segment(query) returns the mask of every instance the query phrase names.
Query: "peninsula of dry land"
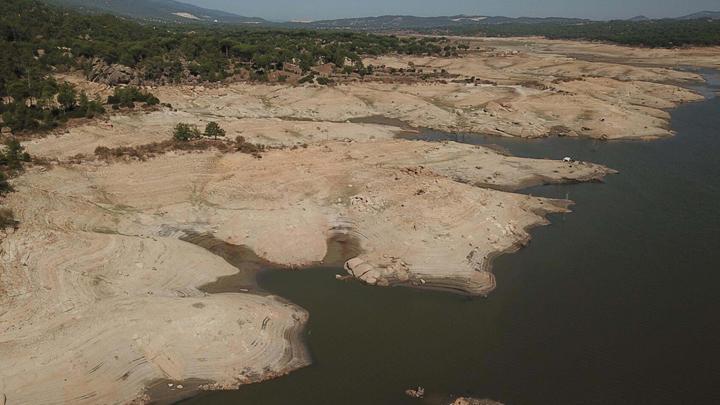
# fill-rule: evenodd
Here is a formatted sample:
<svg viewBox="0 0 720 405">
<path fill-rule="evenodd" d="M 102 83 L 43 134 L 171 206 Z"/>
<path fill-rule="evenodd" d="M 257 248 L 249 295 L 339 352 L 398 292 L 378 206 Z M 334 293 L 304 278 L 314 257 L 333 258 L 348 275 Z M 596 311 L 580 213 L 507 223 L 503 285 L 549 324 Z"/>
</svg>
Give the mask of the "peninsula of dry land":
<svg viewBox="0 0 720 405">
<path fill-rule="evenodd" d="M 610 140 L 670 136 L 668 108 L 702 97 L 680 85 L 702 81 L 698 74 L 669 68 L 695 61 L 697 66 L 716 67 L 720 52 L 717 48 L 659 51 L 527 38 L 507 40 L 456 39 L 470 45 L 467 54 L 455 58 L 395 56 L 366 58 L 364 64 L 376 66 L 374 75 L 358 79 L 335 72 L 334 85 L 233 83 L 221 85 L 168 86 L 149 89 L 167 106 L 139 112 L 117 111 L 101 119 L 71 122 L 67 130 L 23 142 L 28 151 L 48 164 L 31 166 L 11 183 L 15 190 L 2 203 L 13 210 L 19 225 L 4 232 L 0 246 L 0 397 L 9 404 L 122 403 L 148 400 L 144 389 L 154 381 L 186 381 L 203 381 L 206 389 L 231 388 L 285 374 L 311 362 L 299 336 L 309 316 L 302 308 L 277 297 L 246 292 L 207 294 L 199 288 L 237 269 L 205 249 L 181 240 L 183 236 L 206 233 L 229 244 L 244 246 L 271 262 L 298 268 L 325 258 L 329 237 L 351 234 L 363 252 L 344 263 L 348 274 L 368 284 L 436 287 L 476 295 L 488 294 L 496 284 L 490 270 L 492 258 L 526 244 L 530 227 L 547 223 L 546 214 L 567 211 L 571 201 L 540 198 L 516 192 L 531 185 L 601 180 L 613 170 L 590 162 L 516 158 L 485 147 L 446 142 L 432 143 L 403 139 L 401 135 L 424 128 L 514 137 L 581 136 Z M 96 148 L 132 148 L 169 139 L 178 121 L 202 126 L 209 121 L 219 122 L 229 137 L 269 147 L 260 157 L 219 148 L 190 152 L 173 150 L 131 158 L 96 158 Z M 85 81 L 75 74 L 62 76 L 91 94 L 110 95 L 110 87 Z"/>
</svg>

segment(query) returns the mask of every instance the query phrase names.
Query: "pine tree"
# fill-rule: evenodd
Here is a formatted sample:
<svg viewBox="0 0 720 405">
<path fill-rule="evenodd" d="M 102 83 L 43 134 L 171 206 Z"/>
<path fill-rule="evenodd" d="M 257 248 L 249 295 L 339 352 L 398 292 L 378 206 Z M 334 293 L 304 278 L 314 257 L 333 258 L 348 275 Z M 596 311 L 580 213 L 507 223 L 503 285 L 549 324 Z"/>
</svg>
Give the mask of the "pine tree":
<svg viewBox="0 0 720 405">
<path fill-rule="evenodd" d="M 224 129 L 223 129 L 215 122 L 208 122 L 205 129 L 204 136 L 209 137 L 214 137 L 212 138 L 216 139 L 219 137 L 225 137 L 226 133 Z"/>
</svg>

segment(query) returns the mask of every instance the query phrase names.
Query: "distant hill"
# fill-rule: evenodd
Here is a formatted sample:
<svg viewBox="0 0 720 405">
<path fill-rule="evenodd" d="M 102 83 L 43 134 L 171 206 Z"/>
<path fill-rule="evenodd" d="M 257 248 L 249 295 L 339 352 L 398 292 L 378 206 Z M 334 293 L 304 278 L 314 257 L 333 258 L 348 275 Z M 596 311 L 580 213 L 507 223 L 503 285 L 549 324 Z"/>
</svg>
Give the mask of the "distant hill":
<svg viewBox="0 0 720 405">
<path fill-rule="evenodd" d="M 248 17 L 217 10 L 204 8 L 173 0 L 43 0 L 49 3 L 72 8 L 91 13 L 107 13 L 136 19 L 182 23 L 198 22 L 232 24 L 247 24 L 289 28 L 332 29 L 358 31 L 385 31 L 449 29 L 476 28 L 505 25 L 547 25 L 568 26 L 591 23 L 588 19 L 554 17 L 541 18 L 531 17 L 514 18 L 501 16 L 465 15 L 429 17 L 422 17 L 407 15 L 388 15 L 372 17 L 347 18 L 315 21 L 274 23 L 260 18 Z M 702 11 L 670 20 L 720 20 L 720 11 Z M 647 22 L 653 19 L 640 15 L 624 20 L 630 22 Z"/>
<path fill-rule="evenodd" d="M 262 24 L 268 22 L 260 18 L 247 17 L 222 11 L 204 8 L 172 0 L 45 0 L 49 3 L 81 10 L 81 11 L 93 13 L 101 12 L 138 19 L 185 23 L 192 22 L 198 22 L 236 24 Z"/>
<path fill-rule="evenodd" d="M 403 15 L 387 15 L 374 17 L 350 18 L 307 22 L 289 23 L 295 26 L 310 28 L 323 29 L 374 30 L 380 31 L 410 29 L 426 29 L 471 26 L 504 24 L 509 23 L 532 24 L 546 23 L 563 24 L 574 24 L 584 22 L 589 20 L 569 18 L 535 18 L 527 17 L 515 18 L 496 16 L 471 16 L 465 15 L 430 17 L 422 17 Z"/>
<path fill-rule="evenodd" d="M 682 20 L 706 19 L 715 20 L 720 20 L 720 11 L 703 11 L 676 18 Z"/>
</svg>

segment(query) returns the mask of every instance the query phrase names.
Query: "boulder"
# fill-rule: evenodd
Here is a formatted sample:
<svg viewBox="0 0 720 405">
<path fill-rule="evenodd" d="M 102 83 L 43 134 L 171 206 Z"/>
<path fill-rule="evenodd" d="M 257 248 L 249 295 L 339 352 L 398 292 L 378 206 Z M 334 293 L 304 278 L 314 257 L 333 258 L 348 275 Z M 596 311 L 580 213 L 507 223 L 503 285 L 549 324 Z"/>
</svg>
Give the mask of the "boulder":
<svg viewBox="0 0 720 405">
<path fill-rule="evenodd" d="M 135 70 L 127 66 L 119 64 L 112 64 L 110 65 L 101 59 L 95 58 L 92 62 L 92 67 L 88 75 L 88 79 L 93 82 L 101 83 L 109 85 L 128 84 L 141 85 L 140 80 L 137 76 Z"/>
<path fill-rule="evenodd" d="M 423 398 L 425 393 L 425 391 L 423 387 L 419 387 L 416 389 L 407 389 L 405 392 L 406 395 L 412 398 Z"/>
<path fill-rule="evenodd" d="M 479 399 L 467 397 L 459 397 L 453 402 L 449 405 L 503 405 L 502 403 L 495 401 L 487 399 Z"/>
</svg>

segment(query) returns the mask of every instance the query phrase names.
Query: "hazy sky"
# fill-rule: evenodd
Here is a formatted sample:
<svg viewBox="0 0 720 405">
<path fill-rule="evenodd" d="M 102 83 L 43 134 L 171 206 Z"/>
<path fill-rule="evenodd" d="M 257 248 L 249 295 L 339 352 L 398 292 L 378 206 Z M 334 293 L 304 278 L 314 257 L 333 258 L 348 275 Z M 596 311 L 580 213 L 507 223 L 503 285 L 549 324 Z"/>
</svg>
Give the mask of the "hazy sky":
<svg viewBox="0 0 720 405">
<path fill-rule="evenodd" d="M 289 20 L 322 19 L 393 14 L 432 16 L 461 14 L 519 16 L 548 16 L 577 17 L 598 19 L 625 18 L 642 15 L 654 18 L 679 16 L 703 10 L 720 10 L 720 0 L 179 0 L 184 2 L 206 7 L 228 11 L 247 16 L 255 16 L 273 20 Z"/>
</svg>

